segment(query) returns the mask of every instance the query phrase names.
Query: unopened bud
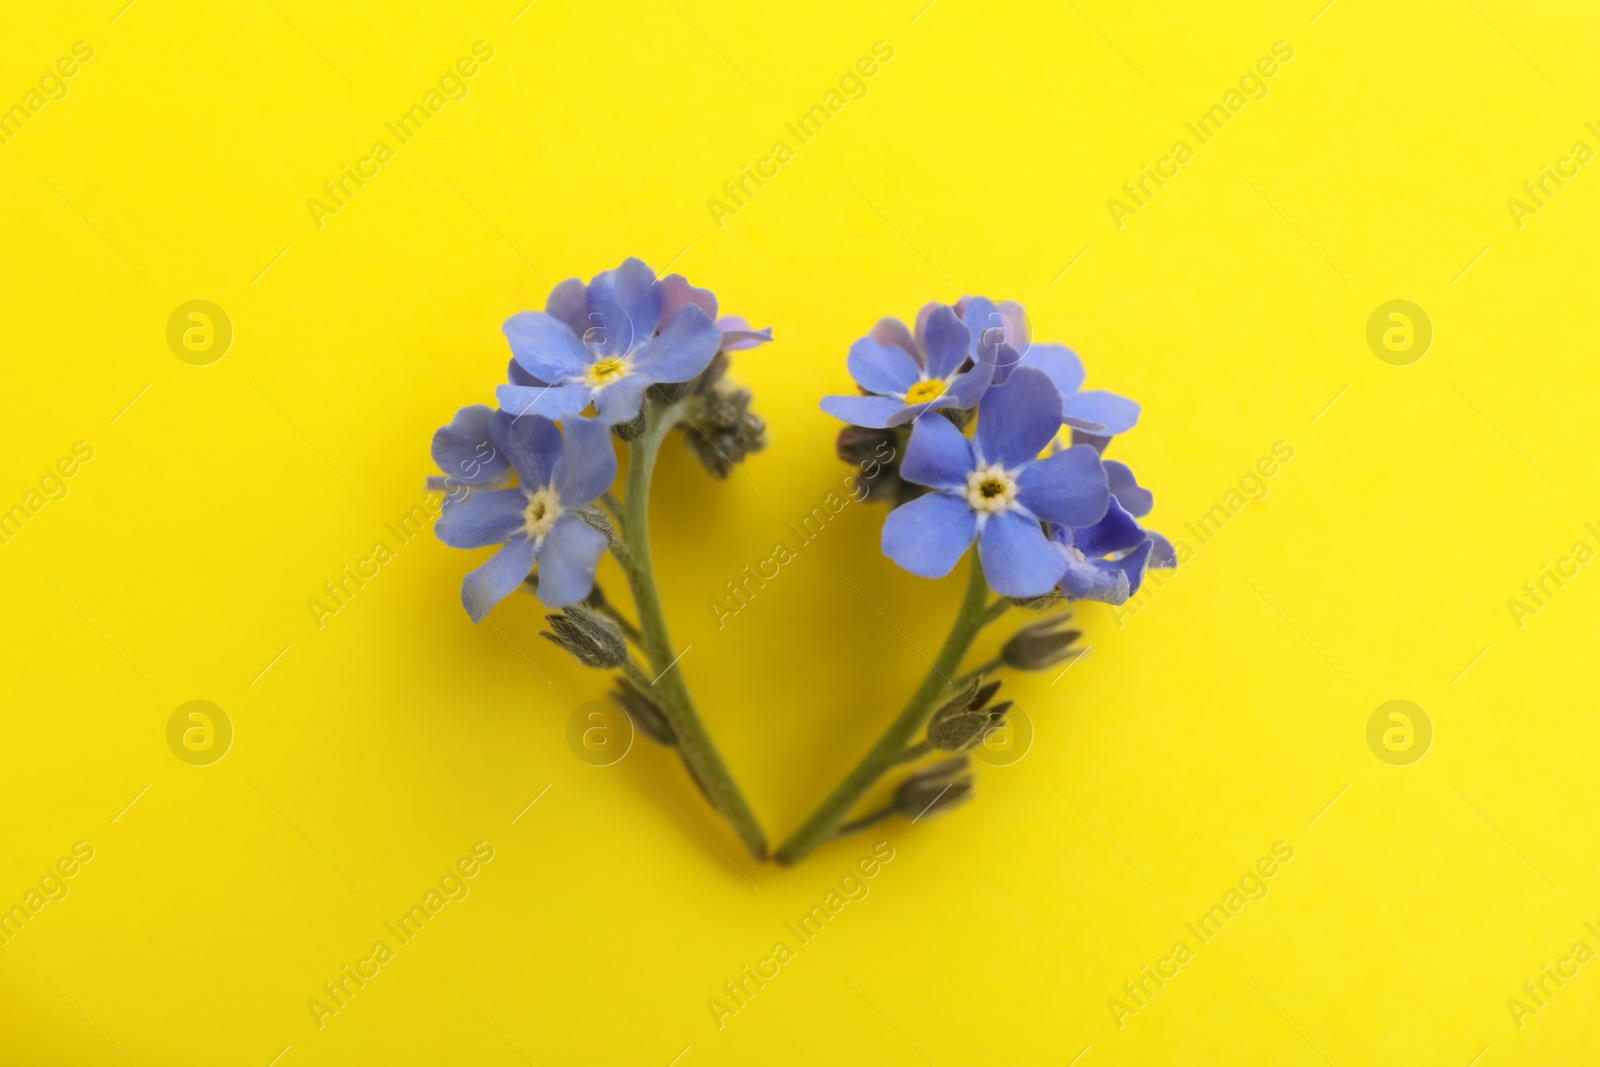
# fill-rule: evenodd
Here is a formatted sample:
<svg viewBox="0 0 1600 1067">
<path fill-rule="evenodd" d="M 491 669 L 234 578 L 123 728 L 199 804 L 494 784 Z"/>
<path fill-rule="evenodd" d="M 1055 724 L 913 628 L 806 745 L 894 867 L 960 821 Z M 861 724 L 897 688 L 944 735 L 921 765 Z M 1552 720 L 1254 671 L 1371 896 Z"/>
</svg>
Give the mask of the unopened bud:
<svg viewBox="0 0 1600 1067">
<path fill-rule="evenodd" d="M 713 387 L 699 399 L 697 416 L 683 425 L 686 442 L 708 472 L 718 478 L 724 478 L 749 455 L 766 447 L 765 422 L 749 410 L 751 392 L 724 383 Z"/>
<path fill-rule="evenodd" d="M 930 721 L 927 731 L 928 741 L 938 750 L 949 752 L 962 752 L 979 745 L 990 730 L 998 726 L 1005 712 L 1012 705 L 1009 701 L 993 707 L 986 707 L 999 688 L 1001 683 L 997 681 L 979 686 L 979 678 L 973 678 L 959 694 L 936 711 Z"/>
<path fill-rule="evenodd" d="M 1044 670 L 1062 662 L 1082 651 L 1072 649 L 1073 641 L 1082 636 L 1080 631 L 1058 628 L 1065 625 L 1069 617 L 1064 615 L 1044 620 L 1024 627 L 1015 633 L 1002 647 L 999 657 L 1004 665 L 1020 670 Z"/>
<path fill-rule="evenodd" d="M 619 675 L 615 680 L 615 688 L 611 694 L 612 700 L 625 711 L 638 729 L 657 743 L 669 746 L 677 744 L 675 734 L 665 714 L 657 704 L 625 677 Z"/>
<path fill-rule="evenodd" d="M 893 800 L 893 808 L 900 815 L 914 822 L 927 815 L 949 810 L 969 799 L 973 790 L 973 776 L 964 773 L 968 760 L 963 756 L 942 762 L 908 776 L 896 789 Z"/>
<path fill-rule="evenodd" d="M 560 613 L 545 616 L 552 631 L 541 631 L 541 635 L 572 654 L 582 665 L 603 669 L 619 667 L 627 660 L 628 653 L 621 631 L 613 621 L 581 606 L 574 605 L 566 608 Z"/>
</svg>

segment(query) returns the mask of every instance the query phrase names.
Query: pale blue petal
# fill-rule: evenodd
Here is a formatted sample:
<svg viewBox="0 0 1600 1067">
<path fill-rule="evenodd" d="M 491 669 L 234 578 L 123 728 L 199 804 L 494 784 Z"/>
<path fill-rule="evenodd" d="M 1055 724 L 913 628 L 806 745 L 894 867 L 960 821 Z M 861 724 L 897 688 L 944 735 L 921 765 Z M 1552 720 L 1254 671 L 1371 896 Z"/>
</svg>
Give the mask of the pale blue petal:
<svg viewBox="0 0 1600 1067">
<path fill-rule="evenodd" d="M 562 455 L 555 467 L 553 478 L 562 506 L 571 509 L 579 508 L 593 501 L 610 487 L 617 474 L 617 462 L 608 425 L 601 420 L 576 417 L 562 421 L 563 443 Z"/>
<path fill-rule="evenodd" d="M 520 488 L 491 490 L 472 490 L 461 497 L 447 498 L 444 502 L 440 519 L 435 523 L 434 532 L 440 540 L 451 547 L 468 549 L 503 543 L 523 525 L 523 515 L 528 502 L 527 494 Z"/>
<path fill-rule="evenodd" d="M 870 332 L 869 337 L 881 344 L 898 347 L 912 357 L 920 367 L 925 365 L 925 357 L 920 347 L 910 331 L 903 322 L 897 319 L 886 317 L 878 322 Z"/>
<path fill-rule="evenodd" d="M 713 320 L 717 320 L 718 304 L 716 297 L 710 290 L 694 287 L 681 274 L 672 274 L 660 279 L 661 301 L 660 322 L 670 322 L 680 307 L 690 303 L 700 307 Z"/>
<path fill-rule="evenodd" d="M 510 385 L 541 388 L 548 384 L 528 372 L 513 357 L 508 363 L 507 374 Z"/>
<path fill-rule="evenodd" d="M 1017 477 L 1017 502 L 1041 519 L 1069 527 L 1086 527 L 1097 523 L 1105 516 L 1111 499 L 1105 474 L 1096 452 L 1087 446 L 1077 445 L 1026 466 Z"/>
<path fill-rule="evenodd" d="M 588 318 L 591 324 L 602 328 L 603 334 L 590 334 L 585 340 L 589 347 L 603 355 L 622 354 L 643 343 L 655 333 L 662 314 L 663 298 L 660 286 L 650 268 L 636 258 L 630 257 L 618 268 L 600 273 L 590 282 L 587 292 Z"/>
<path fill-rule="evenodd" d="M 629 422 L 639 414 L 642 396 L 651 384 L 649 379 L 636 373 L 609 384 L 595 394 L 597 414 L 601 422 L 608 426 Z"/>
<path fill-rule="evenodd" d="M 514 416 L 542 416 L 553 420 L 581 413 L 590 402 L 592 391 L 589 386 L 583 384 L 537 387 L 505 384 L 496 387 L 496 396 L 502 410 Z"/>
<path fill-rule="evenodd" d="M 961 321 L 951 307 L 941 305 L 929 315 L 924 326 L 923 344 L 926 354 L 928 374 L 930 378 L 947 378 L 955 372 L 967 358 L 971 332 Z"/>
<path fill-rule="evenodd" d="M 987 581 L 992 590 L 1002 595 L 1014 597 L 1041 596 L 1048 592 L 1062 576 L 1066 565 L 1061 553 L 1045 536 L 1037 520 L 1015 510 L 989 515 L 978 538 L 978 548 Z"/>
<path fill-rule="evenodd" d="M 586 598 L 591 590 L 597 565 L 608 544 L 604 535 L 574 515 L 569 513 L 559 516 L 538 547 L 539 575 L 537 593 L 540 600 L 546 607 L 557 608 L 576 603 Z"/>
<path fill-rule="evenodd" d="M 980 402 L 976 438 L 979 454 L 985 463 L 999 463 L 1010 469 L 1032 460 L 1052 441 L 1061 427 L 1061 401 L 1059 392 L 1043 372 L 1033 368 L 1020 367 L 1010 375 L 1005 385 L 990 389 Z"/>
<path fill-rule="evenodd" d="M 721 344 L 722 335 L 711 318 L 697 306 L 689 304 L 681 306 L 669 324 L 634 357 L 633 369 L 651 382 L 678 382 L 689 381 L 701 373 L 716 354 Z"/>
<path fill-rule="evenodd" d="M 508 455 L 524 487 L 531 490 L 547 486 L 551 483 L 554 469 L 562 453 L 562 438 L 556 424 L 548 418 L 537 415 L 526 415 L 513 418 L 502 412 L 494 425 L 496 442 Z"/>
<path fill-rule="evenodd" d="M 948 575 L 976 537 L 976 515 L 960 497 L 944 492 L 932 492 L 890 511 L 882 528 L 881 542 L 883 553 L 907 571 L 925 578 L 939 578 Z"/>
<path fill-rule="evenodd" d="M 1032 346 L 1022 359 L 1020 365 L 1034 367 L 1046 373 L 1064 397 L 1075 392 L 1081 387 L 1086 375 L 1081 360 L 1073 350 L 1058 344 L 1038 344 Z"/>
<path fill-rule="evenodd" d="M 834 395 L 822 398 L 819 405 L 823 411 L 850 424 L 870 428 L 887 428 L 892 418 L 908 410 L 901 401 L 891 397 Z"/>
<path fill-rule="evenodd" d="M 1108 436 L 1126 432 L 1137 423 L 1140 407 L 1136 402 L 1112 393 L 1098 390 L 1090 390 L 1064 395 L 1064 414 L 1104 425 Z"/>
<path fill-rule="evenodd" d="M 937 489 L 955 490 L 964 489 L 968 474 L 975 468 L 972 444 L 949 420 L 941 416 L 934 415 L 915 422 L 899 471 L 901 479 Z"/>
<path fill-rule="evenodd" d="M 507 319 L 502 328 L 514 355 L 523 368 L 540 381 L 559 382 L 582 375 L 589 364 L 589 357 L 578 337 L 565 323 L 544 312 L 520 312 Z"/>
<path fill-rule="evenodd" d="M 1148 540 L 1148 535 L 1131 515 L 1113 498 L 1110 502 L 1103 518 L 1091 525 L 1086 525 L 1073 531 L 1072 545 L 1087 557 L 1099 557 L 1126 551 L 1136 547 Z"/>
<path fill-rule="evenodd" d="M 504 479 L 509 471 L 509 461 L 493 444 L 490 428 L 494 411 L 486 405 L 471 405 L 458 411 L 450 424 L 435 431 L 430 452 L 436 464 L 448 476 L 468 486 L 490 486 Z"/>
<path fill-rule="evenodd" d="M 550 292 L 547 298 L 545 312 L 568 326 L 576 337 L 581 338 L 588 327 L 585 283 L 577 278 L 569 278 L 557 284 Z"/>
<path fill-rule="evenodd" d="M 491 608 L 506 596 L 517 589 L 533 568 L 534 548 L 532 542 L 524 537 L 518 536 L 508 542 L 485 563 L 464 577 L 461 594 L 463 604 L 474 624 L 481 622 Z"/>
<path fill-rule="evenodd" d="M 851 346 L 847 359 L 847 369 L 858 385 L 870 392 L 884 395 L 902 394 L 919 380 L 921 373 L 917 363 L 898 346 L 886 345 L 867 337 L 858 340 Z"/>
<path fill-rule="evenodd" d="M 1139 486 L 1131 469 L 1125 464 L 1111 459 L 1102 462 L 1106 470 L 1109 489 L 1122 507 L 1135 517 L 1141 517 L 1149 513 L 1153 507 L 1153 493 L 1149 490 Z"/>
</svg>

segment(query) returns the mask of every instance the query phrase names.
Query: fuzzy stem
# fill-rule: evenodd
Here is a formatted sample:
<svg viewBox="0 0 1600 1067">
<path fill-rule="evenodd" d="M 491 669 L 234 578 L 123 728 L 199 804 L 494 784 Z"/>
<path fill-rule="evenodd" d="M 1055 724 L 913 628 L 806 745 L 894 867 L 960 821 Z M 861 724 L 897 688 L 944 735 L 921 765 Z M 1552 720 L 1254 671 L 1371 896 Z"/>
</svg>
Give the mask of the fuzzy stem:
<svg viewBox="0 0 1600 1067">
<path fill-rule="evenodd" d="M 956 687 L 952 679 L 980 629 L 1003 611 L 1005 607 L 986 606 L 988 590 L 978 553 L 974 550 L 966 593 L 950 632 L 931 670 L 898 716 L 863 759 L 775 854 L 778 864 L 792 865 L 811 851 L 836 836 L 840 822 L 868 790 L 898 761 L 939 700 Z M 1010 605 L 1003 597 L 997 605 Z"/>
<path fill-rule="evenodd" d="M 659 448 L 667 432 L 684 416 L 674 407 L 649 401 L 646 426 L 629 445 L 630 459 L 622 511 L 622 538 L 627 551 L 618 554 L 635 600 L 642 648 L 657 678 L 653 683 L 646 679 L 645 692 L 655 692 L 677 738 L 677 749 L 692 777 L 702 788 L 714 808 L 729 821 L 748 850 L 758 861 L 767 859 L 767 841 L 694 708 L 671 642 L 652 569 L 648 532 L 648 507 L 652 473 Z"/>
</svg>

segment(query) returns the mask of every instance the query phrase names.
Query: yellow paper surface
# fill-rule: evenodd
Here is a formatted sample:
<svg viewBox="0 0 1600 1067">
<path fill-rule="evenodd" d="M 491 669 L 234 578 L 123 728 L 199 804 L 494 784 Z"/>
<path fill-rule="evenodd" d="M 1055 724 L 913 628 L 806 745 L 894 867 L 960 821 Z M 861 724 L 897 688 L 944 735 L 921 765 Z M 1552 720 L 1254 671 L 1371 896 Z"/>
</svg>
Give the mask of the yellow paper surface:
<svg viewBox="0 0 1600 1067">
<path fill-rule="evenodd" d="M 1592 457 L 1600 25 L 1581 4 L 1016 4 L 487 3 L 111 2 L 12 5 L 0 43 L 1 192 L 5 201 L 0 489 L 6 699 L 0 775 L 0 906 L 19 905 L 0 951 L 0 1059 L 16 1064 L 1169 1064 L 1570 1064 L 1593 1054 L 1600 987 L 1592 639 L 1600 603 L 1600 500 Z M 1006 680 L 1034 736 L 1022 759 L 993 755 L 967 808 L 827 846 L 794 870 L 752 863 L 667 753 L 642 738 L 612 767 L 587 766 L 568 748 L 568 720 L 606 686 L 539 637 L 541 606 L 517 595 L 474 628 L 456 602 L 460 577 L 483 558 L 418 534 L 431 431 L 504 379 L 503 319 L 630 255 L 683 273 L 779 340 L 734 361 L 769 426 L 770 448 L 713 483 L 674 438 L 663 452 L 653 509 L 656 560 L 682 672 L 774 844 L 788 834 L 876 737 L 927 669 L 953 614 L 963 580 L 920 581 L 880 557 L 881 508 L 849 503 L 804 545 L 790 529 L 846 477 L 819 396 L 850 390 L 843 357 L 877 319 L 974 292 L 1025 304 L 1036 339 L 1072 344 L 1098 387 L 1137 398 L 1143 417 L 1110 454 L 1134 466 L 1187 563 L 1124 610 L 1085 604 L 1074 613 L 1091 651 L 1068 671 Z M 720 626 L 711 602 L 782 540 L 795 558 Z M 440 906 L 408 941 L 390 929 L 433 891 Z M 808 941 L 785 924 L 837 903 Z"/>
</svg>

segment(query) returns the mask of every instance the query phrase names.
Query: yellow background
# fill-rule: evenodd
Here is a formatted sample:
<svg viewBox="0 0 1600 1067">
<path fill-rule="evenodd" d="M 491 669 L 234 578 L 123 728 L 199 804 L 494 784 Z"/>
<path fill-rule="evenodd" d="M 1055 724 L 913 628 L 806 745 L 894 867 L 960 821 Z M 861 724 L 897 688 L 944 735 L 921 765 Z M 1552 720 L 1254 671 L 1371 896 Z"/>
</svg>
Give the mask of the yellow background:
<svg viewBox="0 0 1600 1067">
<path fill-rule="evenodd" d="M 10 104 L 79 39 L 94 56 L 0 153 L 4 225 L 0 507 L 17 503 L 78 440 L 95 455 L 0 553 L 6 607 L 0 901 L 9 905 L 80 839 L 96 855 L 0 954 L 0 1060 L 22 1064 L 682 1063 L 1097 1064 L 1558 1064 L 1587 1062 L 1600 1036 L 1600 968 L 1590 963 L 1519 1030 L 1505 1003 L 1600 921 L 1592 661 L 1600 570 L 1590 564 L 1518 628 L 1506 604 L 1600 520 L 1593 461 L 1593 302 L 1600 179 L 1592 162 L 1519 230 L 1505 203 L 1600 121 L 1599 24 L 1583 7 L 1470 0 L 1209 5 L 826 3 L 791 8 L 696 1 L 334 4 L 107 2 L 10 5 L 0 33 L 0 102 Z M 503 379 L 503 318 L 631 254 L 681 271 L 780 340 L 735 361 L 770 426 L 770 449 L 718 484 L 669 441 L 653 502 L 658 566 L 686 679 L 774 843 L 791 831 L 893 715 L 945 633 L 963 579 L 924 583 L 878 555 L 881 509 L 853 505 L 719 633 L 705 603 L 844 476 L 818 396 L 849 388 L 843 356 L 876 319 L 969 292 L 1024 302 L 1038 337 L 1077 347 L 1090 380 L 1144 404 L 1120 451 L 1158 496 L 1151 523 L 1198 552 L 1133 615 L 1090 604 L 1076 613 L 1094 650 L 1068 673 L 1008 680 L 1037 733 L 1020 763 L 980 769 L 977 801 L 953 814 L 826 847 L 794 870 L 752 864 L 667 753 L 642 740 L 613 768 L 585 766 L 565 746 L 567 716 L 605 686 L 539 638 L 540 606 L 520 595 L 472 627 L 454 589 L 478 558 L 423 537 L 399 547 L 384 527 L 419 502 L 432 430 Z M 305 1004 L 480 839 L 496 855 L 428 928 L 319 1031 Z M 1117 229 L 1105 204 L 1280 39 L 1295 57 L 1147 206 Z M 317 228 L 305 204 L 480 39 L 495 57 L 344 209 Z M 896 852 L 871 885 L 720 1031 L 706 1006 L 880 839 Z M 1296 850 L 1270 886 L 1120 1030 L 1106 1005 L 1279 840 Z M 1364 740 L 1369 714 L 1389 699 L 1414 700 L 1433 722 L 1433 750 L 1411 767 L 1381 763 Z M 192 298 L 217 302 L 235 326 L 231 351 L 209 367 L 180 363 L 164 340 L 171 311 Z M 224 707 L 237 733 L 222 762 L 193 768 L 166 747 L 167 718 L 192 698 Z M 1424 307 L 1436 336 L 1420 363 L 1387 366 L 1365 344 L 1368 315 L 1396 297 Z M 895 57 L 803 148 L 783 130 L 879 40 Z M 1279 440 L 1295 458 L 1204 548 L 1186 530 Z M 382 538 L 397 558 L 319 630 L 305 602 Z M 719 229 L 705 202 L 782 137 L 797 157 Z"/>
</svg>

